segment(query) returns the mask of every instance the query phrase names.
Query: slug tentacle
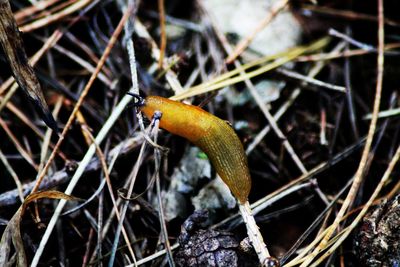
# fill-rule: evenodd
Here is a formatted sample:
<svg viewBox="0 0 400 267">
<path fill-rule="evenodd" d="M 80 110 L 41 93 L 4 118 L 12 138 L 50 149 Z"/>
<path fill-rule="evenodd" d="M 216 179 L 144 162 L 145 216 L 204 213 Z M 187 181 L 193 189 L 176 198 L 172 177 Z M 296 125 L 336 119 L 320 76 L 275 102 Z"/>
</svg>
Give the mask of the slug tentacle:
<svg viewBox="0 0 400 267">
<path fill-rule="evenodd" d="M 136 93 L 128 92 L 126 93 L 131 96 L 135 99 L 133 105 L 133 106 L 138 107 L 142 107 L 145 103 L 145 99 L 143 97 Z"/>
</svg>

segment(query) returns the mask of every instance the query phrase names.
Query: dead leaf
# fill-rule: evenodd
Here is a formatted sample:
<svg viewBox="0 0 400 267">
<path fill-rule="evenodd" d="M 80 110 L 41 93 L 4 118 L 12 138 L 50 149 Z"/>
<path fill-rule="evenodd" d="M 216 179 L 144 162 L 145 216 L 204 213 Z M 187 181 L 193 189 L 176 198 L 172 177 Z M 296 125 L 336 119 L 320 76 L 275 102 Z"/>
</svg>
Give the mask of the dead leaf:
<svg viewBox="0 0 400 267">
<path fill-rule="evenodd" d="M 16 266 L 28 266 L 20 230 L 20 225 L 22 217 L 28 204 L 36 200 L 43 198 L 57 199 L 76 200 L 76 198 L 70 196 L 58 191 L 53 191 L 48 191 L 38 192 L 31 194 L 27 197 L 21 206 L 14 215 L 9 222 L 2 236 L 0 243 L 0 266 L 13 266 L 16 260 Z M 10 258 L 11 244 L 12 243 L 16 252 L 16 257 L 12 256 Z"/>
<path fill-rule="evenodd" d="M 29 63 L 21 37 L 8 0 L 0 0 L 0 42 L 2 46 L 8 62 L 11 68 L 14 77 L 16 81 L 21 88 L 31 100 L 46 124 L 55 131 L 58 132 L 57 124 L 54 119 L 47 105 L 39 82 L 33 69 Z"/>
</svg>

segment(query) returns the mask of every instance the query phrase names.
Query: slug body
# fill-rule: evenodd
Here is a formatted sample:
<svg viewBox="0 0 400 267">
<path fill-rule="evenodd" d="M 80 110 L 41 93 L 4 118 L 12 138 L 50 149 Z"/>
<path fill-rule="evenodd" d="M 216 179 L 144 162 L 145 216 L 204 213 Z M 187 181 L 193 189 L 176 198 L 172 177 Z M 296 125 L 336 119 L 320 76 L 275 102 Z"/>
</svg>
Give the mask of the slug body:
<svg viewBox="0 0 400 267">
<path fill-rule="evenodd" d="M 156 110 L 161 111 L 162 115 L 160 122 L 160 127 L 174 134 L 178 135 L 187 139 L 200 148 L 206 153 L 217 172 L 222 179 L 228 186 L 233 194 L 238 200 L 242 204 L 246 202 L 251 188 L 251 180 L 248 168 L 246 156 L 241 142 L 231 126 L 226 122 L 196 106 L 188 105 L 161 97 L 155 96 L 150 96 L 145 99 L 143 106 L 140 109 L 150 120 Z"/>
</svg>

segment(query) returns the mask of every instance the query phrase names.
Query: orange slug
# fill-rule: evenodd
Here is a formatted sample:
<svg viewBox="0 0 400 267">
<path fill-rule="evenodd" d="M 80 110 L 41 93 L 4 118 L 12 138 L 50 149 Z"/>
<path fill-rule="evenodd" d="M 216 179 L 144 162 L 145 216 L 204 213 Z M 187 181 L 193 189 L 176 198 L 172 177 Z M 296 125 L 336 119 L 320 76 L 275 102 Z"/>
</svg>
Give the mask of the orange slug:
<svg viewBox="0 0 400 267">
<path fill-rule="evenodd" d="M 205 152 L 219 175 L 228 186 L 233 194 L 238 200 L 241 205 L 247 201 L 251 186 L 251 180 L 247 163 L 247 159 L 241 142 L 231 126 L 225 121 L 211 114 L 196 106 L 189 105 L 157 96 L 147 96 L 140 105 L 140 109 L 150 120 L 156 110 L 163 112 L 160 121 L 160 127 L 172 133 L 180 136 L 186 138 Z"/>
</svg>

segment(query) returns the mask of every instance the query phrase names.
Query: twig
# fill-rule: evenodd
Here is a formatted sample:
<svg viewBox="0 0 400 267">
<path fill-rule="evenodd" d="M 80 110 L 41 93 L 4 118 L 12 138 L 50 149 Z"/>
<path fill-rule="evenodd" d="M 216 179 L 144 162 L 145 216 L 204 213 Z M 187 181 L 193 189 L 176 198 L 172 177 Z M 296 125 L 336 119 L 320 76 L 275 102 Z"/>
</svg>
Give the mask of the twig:
<svg viewBox="0 0 400 267">
<path fill-rule="evenodd" d="M 102 56 L 89 80 L 81 94 L 61 134 L 57 143 L 56 144 L 54 149 L 42 171 L 39 176 L 33 189 L 32 188 L 32 193 L 37 191 L 38 188 L 55 156 L 56 153 L 61 145 L 73 122 L 79 109 L 83 102 L 91 87 L 96 79 L 97 76 L 109 55 L 113 46 L 114 46 L 117 41 L 117 39 L 122 30 L 124 24 L 128 18 L 133 8 L 131 5 L 121 19 L 118 25 L 110 39 L 108 44 Z"/>
<path fill-rule="evenodd" d="M 104 222 L 104 191 L 102 190 L 98 198 L 99 199 L 98 203 L 98 211 L 97 222 L 98 226 L 97 237 L 97 242 L 95 250 L 96 253 L 97 251 L 97 255 L 102 255 L 103 248 L 102 247 L 103 242 L 102 235 L 103 228 Z M 101 267 L 103 267 L 103 265 L 101 261 L 98 266 Z M 96 259 L 99 261 L 100 256 Z M 101 177 L 102 178 L 104 179 L 105 178 Z M 90 257 L 89 261 L 91 259 Z"/>
<path fill-rule="evenodd" d="M 45 26 L 58 20 L 62 19 L 62 18 L 83 8 L 87 5 L 91 3 L 92 0 L 78 0 L 78 1 L 69 6 L 57 13 L 46 16 L 31 23 L 21 26 L 20 29 L 23 32 L 29 32 Z"/>
<path fill-rule="evenodd" d="M 385 172 L 376 188 L 371 196 L 361 211 L 358 215 L 353 221 L 345 230 L 336 241 L 329 249 L 326 253 L 319 258 L 316 262 L 311 265 L 311 267 L 315 267 L 317 266 L 337 249 L 350 234 L 352 231 L 358 224 L 364 216 L 372 204 L 379 194 L 383 187 L 390 177 L 395 166 L 398 162 L 400 158 L 400 145 L 398 147 L 395 154 L 389 164 Z"/>
<path fill-rule="evenodd" d="M 126 48 L 128 52 L 129 58 L 128 56 L 130 69 L 131 74 L 132 88 L 130 92 L 131 93 L 138 95 L 140 95 L 138 78 L 135 52 L 133 40 L 132 41 L 131 34 L 132 36 L 134 30 L 134 26 L 131 20 L 128 20 L 126 24 L 124 26 L 124 39 L 126 43 Z M 142 114 L 140 112 L 136 112 L 136 116 L 138 120 L 141 131 L 144 132 L 145 126 L 144 128 L 143 118 Z M 126 9 L 126 5 L 124 1 L 119 1 L 120 8 L 124 10 Z M 130 0 L 129 4 L 135 5 L 135 1 Z M 137 108 L 136 111 L 138 111 Z"/>
<path fill-rule="evenodd" d="M 387 118 L 392 117 L 399 116 L 400 112 L 400 108 L 392 108 L 392 109 L 380 111 L 378 114 L 378 118 Z M 368 114 L 363 117 L 364 120 L 368 120 L 372 119 L 372 114 Z"/>
<path fill-rule="evenodd" d="M 160 54 L 161 53 L 155 42 L 151 37 L 147 30 L 144 26 L 145 25 L 141 24 L 139 20 L 135 20 L 135 26 L 136 34 L 141 37 L 147 39 L 150 43 L 152 47 L 152 56 L 155 61 L 159 62 Z M 168 62 L 164 59 L 163 63 L 163 67 L 167 69 L 166 71 L 166 75 L 165 76 L 168 83 L 174 91 L 176 95 L 180 93 L 184 90 L 183 89 L 182 85 L 181 85 L 176 73 L 169 68 L 168 70 Z M 156 64 L 153 69 L 157 68 Z"/>
<path fill-rule="evenodd" d="M 121 31 L 124 24 L 128 18 L 133 7 L 129 6 L 126 12 L 121 19 L 115 31 L 110 40 L 109 44 L 103 54 L 96 68 L 96 72 L 94 72 L 76 104 L 72 113 L 54 150 L 49 159 L 32 191 L 36 191 L 40 184 L 55 155 L 55 151 L 59 148 L 75 117 L 78 110 L 89 90 L 106 59 L 110 53 L 111 49 L 116 42 L 118 36 Z M 33 267 L 37 266 L 38 263 L 48 239 L 61 212 L 66 202 L 66 201 L 61 200 L 58 205 L 52 217 L 36 252 L 31 265 Z M 116 107 L 98 134 L 95 140 L 97 144 L 101 143 L 110 129 L 122 112 L 126 106 L 131 101 L 131 97 L 127 95 L 124 97 Z M 82 161 L 71 180 L 69 185 L 66 190 L 66 194 L 70 194 L 79 180 L 91 158 L 92 158 L 95 152 L 95 144 L 91 145 Z"/>
<path fill-rule="evenodd" d="M 280 68 L 276 70 L 276 71 L 288 77 L 300 80 L 306 83 L 314 85 L 333 90 L 338 91 L 344 93 L 346 92 L 346 88 L 342 86 L 335 85 L 324 82 L 308 76 L 303 75 L 297 72 L 293 71 L 284 68 Z"/>
<path fill-rule="evenodd" d="M 38 166 L 31 157 L 29 153 L 24 148 L 10 129 L 3 119 L 0 118 L 0 125 L 6 133 L 18 151 L 25 160 L 36 170 L 38 170 Z"/>
<path fill-rule="evenodd" d="M 113 126 L 116 120 L 117 120 L 131 100 L 130 96 L 126 95 L 118 104 L 110 116 L 101 129 L 96 137 L 95 142 L 96 144 L 100 144 L 104 139 Z M 61 214 L 62 210 L 66 203 L 66 201 L 61 200 L 58 205 L 50 221 L 44 234 L 31 264 L 32 267 L 36 267 L 42 254 L 45 246 L 58 218 Z M 71 194 L 77 183 L 84 172 L 91 159 L 95 153 L 96 148 L 94 144 L 92 144 L 87 151 L 85 155 L 71 179 L 70 183 L 65 191 L 66 194 Z"/>
<path fill-rule="evenodd" d="M 376 48 L 371 45 L 363 43 L 362 43 L 347 35 L 336 30 L 332 28 L 327 32 L 332 36 L 334 36 L 340 38 L 349 43 L 361 49 L 369 51 L 377 51 Z"/>
<path fill-rule="evenodd" d="M 55 46 L 54 44 L 54 49 L 60 53 L 67 56 L 68 57 L 84 68 L 88 70 L 88 73 L 92 73 L 95 71 L 95 67 L 91 65 L 91 64 L 80 57 L 75 53 L 68 50 L 61 46 L 56 44 Z M 112 81 L 102 72 L 101 71 L 98 75 L 99 80 L 103 82 L 106 86 L 111 87 L 109 88 L 113 87 L 113 81 Z"/>
<path fill-rule="evenodd" d="M 297 98 L 300 94 L 301 90 L 298 86 L 292 93 L 291 95 L 285 104 L 280 107 L 278 111 L 274 114 L 273 118 L 277 121 L 283 114 L 286 110 Z M 270 125 L 266 125 L 262 131 L 260 131 L 254 139 L 252 143 L 250 143 L 246 150 L 246 154 L 250 154 L 251 152 L 255 147 L 266 135 L 270 130 Z M 313 66 L 306 77 L 309 78 L 314 78 L 322 69 L 325 64 L 325 62 L 319 62 Z M 343 42 L 342 45 L 339 45 L 334 48 L 331 53 L 335 53 L 341 50 L 343 46 Z"/>
<path fill-rule="evenodd" d="M 143 138 L 137 134 L 136 136 L 127 139 L 118 144 L 110 151 L 108 161 L 111 157 L 110 171 L 113 163 L 118 156 L 126 154 L 135 149 L 139 145 L 143 142 Z M 68 174 L 66 169 L 61 169 L 63 170 L 58 171 L 51 175 L 47 176 L 47 180 L 46 178 L 38 189 L 43 190 L 61 185 L 70 180 L 70 175 Z M 0 208 L 13 205 L 18 202 L 18 190 L 14 189 L 0 194 Z M 86 173 L 94 171 L 99 170 L 101 166 L 99 161 L 97 158 L 93 158 L 86 167 L 84 172 Z M 22 189 L 25 197 L 30 191 L 33 187 L 35 182 L 34 181 L 22 185 Z"/>
<path fill-rule="evenodd" d="M 157 258 L 166 254 L 166 249 L 163 249 L 145 258 L 138 261 L 137 261 L 136 265 L 132 264 L 125 266 L 128 267 L 134 267 L 142 265 Z M 172 246 L 171 245 L 171 250 L 174 250 L 178 248 L 179 246 L 179 244 L 177 243 Z"/>
<path fill-rule="evenodd" d="M 35 1 L 35 4 L 24 8 L 20 10 L 17 11 L 14 16 L 15 16 L 16 21 L 19 23 L 22 19 L 26 17 L 31 16 L 35 13 L 39 11 L 41 11 L 61 0 L 47 0 L 45 1 Z"/>
<path fill-rule="evenodd" d="M 329 204 L 318 216 L 308 228 L 304 232 L 291 247 L 280 260 L 280 264 L 283 265 L 293 254 L 311 233 L 322 220 L 324 217 L 324 215 L 328 213 L 332 209 L 333 205 L 337 203 L 337 201 L 345 192 L 351 184 L 351 180 L 349 180 L 349 181 L 341 190 L 332 200 Z"/>
<path fill-rule="evenodd" d="M 243 204 L 239 203 L 239 210 L 241 214 L 247 229 L 247 233 L 253 247 L 257 255 L 262 266 L 266 266 L 267 261 L 270 257 L 269 252 L 257 225 L 254 218 L 248 201 Z"/>
<path fill-rule="evenodd" d="M 242 66 L 220 76 L 212 80 L 190 88 L 182 93 L 172 96 L 171 99 L 175 100 L 179 100 L 220 89 L 241 82 L 245 81 L 265 73 L 296 59 L 296 58 L 305 53 L 320 49 L 328 43 L 329 39 L 323 38 L 305 47 L 297 47 L 283 53 L 279 53 L 273 56 L 268 56 Z M 276 60 L 254 70 L 247 72 L 243 75 L 243 72 L 247 69 L 256 66 L 275 59 Z M 226 40 L 224 45 L 229 45 Z M 231 78 L 229 77 L 236 75 L 238 75 Z"/>
<path fill-rule="evenodd" d="M 326 6 L 306 5 L 302 5 L 302 9 L 306 11 L 311 11 L 316 13 L 323 14 L 332 15 L 336 19 L 342 18 L 350 20 L 362 20 L 376 22 L 379 20 L 376 16 L 363 13 L 356 12 L 349 10 L 345 10 L 341 9 L 341 10 L 336 9 Z M 393 26 L 398 27 L 400 26 L 400 22 L 385 18 L 384 21 L 385 24 Z"/>
<path fill-rule="evenodd" d="M 327 123 L 326 120 L 326 110 L 323 108 L 321 108 L 320 115 L 320 144 L 324 146 L 328 145 L 328 142 L 326 136 L 326 127 Z"/>
<path fill-rule="evenodd" d="M 106 158 L 103 152 L 100 147 L 96 143 L 93 136 L 92 135 L 87 128 L 88 127 L 82 127 L 84 131 L 89 138 L 89 143 L 94 144 L 96 147 L 96 154 L 98 155 L 102 168 L 103 173 L 105 177 L 105 180 L 107 184 L 109 192 L 116 214 L 118 221 L 122 220 L 120 214 L 118 210 L 118 206 L 114 195 L 112 186 L 110 176 L 109 177 L 111 171 L 107 166 Z M 136 261 L 135 255 L 132 248 L 127 232 L 124 226 L 122 226 L 122 233 L 126 244 L 133 260 Z M 84 126 L 87 124 L 83 125 Z"/>
<path fill-rule="evenodd" d="M 375 99 L 374 98 L 373 116 L 371 120 L 366 142 L 358 168 L 356 172 L 354 180 L 349 192 L 334 221 L 320 243 L 301 265 L 301 267 L 308 266 L 321 250 L 327 246 L 328 242 L 342 219 L 349 206 L 353 203 L 354 199 L 363 180 L 365 167 L 367 162 L 376 127 L 381 97 L 383 79 L 384 49 L 384 29 L 383 0 L 378 0 L 378 7 L 379 26 L 378 31 L 378 54 L 377 79 Z"/>
<path fill-rule="evenodd" d="M 160 164 L 161 158 L 160 151 L 156 148 L 154 148 L 155 168 L 155 176 L 157 196 L 157 199 L 159 211 L 159 217 L 162 235 L 163 237 L 167 253 L 168 258 L 168 262 L 171 267 L 175 267 L 174 260 L 172 255 L 171 246 L 169 240 L 167 228 L 164 214 L 163 205 L 161 194 L 160 177 L 159 178 Z M 154 143 L 157 143 L 158 132 L 160 120 L 156 120 L 155 122 L 154 131 Z"/>
<path fill-rule="evenodd" d="M 96 52 L 92 51 L 90 47 L 79 39 L 73 34 L 70 32 L 66 32 L 65 36 L 71 43 L 75 45 L 76 48 L 78 48 L 87 54 L 91 61 L 97 64 L 99 60 L 99 57 L 94 53 Z M 107 78 L 112 77 L 112 73 L 110 69 L 106 66 L 105 65 L 102 69 L 102 70 L 105 74 Z"/>
<path fill-rule="evenodd" d="M 18 176 L 12 167 L 9 163 L 6 156 L 5 156 L 1 150 L 0 151 L 0 159 L 3 164 L 6 168 L 9 173 L 13 179 L 17 187 L 18 195 L 22 204 L 24 201 L 24 197 L 22 185 L 20 180 Z"/>
<path fill-rule="evenodd" d="M 165 13 L 164 0 L 158 0 L 158 5 L 160 20 L 161 37 L 160 40 L 160 55 L 158 63 L 159 70 L 163 68 L 164 57 L 167 43 L 166 29 L 165 18 Z"/>
<path fill-rule="evenodd" d="M 359 138 L 359 133 L 357 128 L 356 119 L 356 115 L 354 106 L 353 93 L 351 78 L 351 63 L 350 59 L 347 57 L 345 58 L 344 67 L 344 76 L 345 86 L 347 90 L 346 96 L 347 104 L 349 111 L 349 118 L 352 128 L 353 133 L 356 140 Z M 348 26 L 346 30 L 346 31 L 349 36 L 351 34 L 351 30 Z M 349 44 L 346 44 L 346 50 L 349 50 Z"/>
<path fill-rule="evenodd" d="M 109 267 L 113 267 L 114 266 L 115 256 L 119 241 L 119 238 L 123 222 L 125 218 L 129 202 L 125 201 L 122 206 L 120 212 L 121 219 L 119 222 L 117 229 L 115 233 L 113 244 L 111 249 L 111 253 L 110 258 L 108 264 Z M 143 142 L 137 159 L 128 179 L 129 183 L 129 186 L 126 194 L 128 198 L 130 198 L 132 194 L 136 179 L 140 167 L 144 157 L 144 152 L 146 148 L 147 144 L 147 142 Z M 147 133 L 148 135 L 152 129 L 151 130 L 151 127 Z M 131 97 L 128 95 L 126 95 L 126 97 Z M 152 123 L 153 125 L 154 121 L 154 119 Z"/>
<path fill-rule="evenodd" d="M 92 241 L 94 235 L 94 231 L 92 227 L 89 231 L 89 235 L 88 240 L 86 243 L 85 247 L 86 249 L 85 253 L 83 257 L 82 263 L 82 267 L 83 267 L 87 266 L 89 254 L 90 253 L 90 249 Z"/>
<path fill-rule="evenodd" d="M 187 20 L 175 17 L 165 14 L 165 21 L 171 24 L 176 25 L 183 28 L 196 32 L 201 33 L 204 31 L 204 28 L 200 25 L 197 23 Z M 150 10 L 149 11 L 145 11 L 145 14 L 154 19 L 160 19 L 160 14 L 154 11 Z"/>
<path fill-rule="evenodd" d="M 303 175 L 297 179 L 284 186 L 278 190 L 259 200 L 250 205 L 253 210 L 253 214 L 256 214 L 272 204 L 278 200 L 291 193 L 296 192 L 300 189 L 311 186 L 307 183 L 296 185 L 304 181 L 308 178 L 319 173 L 329 167 L 339 162 L 340 160 L 345 158 L 355 151 L 356 148 L 360 146 L 360 143 L 349 147 L 335 157 L 329 162 L 322 163 L 311 170 L 307 175 Z M 137 266 L 144 264 L 166 254 L 166 250 L 164 249 L 138 261 Z M 236 218 L 240 215 L 235 214 L 217 224 L 213 225 L 212 228 L 217 228 L 231 220 Z M 172 251 L 173 250 L 179 247 L 178 242 L 171 247 Z M 133 267 L 134 265 L 132 264 L 126 267 Z"/>
<path fill-rule="evenodd" d="M 320 53 L 312 55 L 300 56 L 296 59 L 295 60 L 295 61 L 300 62 L 319 61 L 323 61 L 340 58 L 346 57 L 359 56 L 372 53 L 376 53 L 374 51 L 370 51 L 363 49 L 355 49 L 353 50 L 348 50 L 343 52 L 339 52 L 335 54 L 331 54 L 329 55 L 325 53 Z M 384 51 L 389 51 L 400 47 L 400 43 L 389 43 L 391 44 L 386 44 L 384 48 Z"/>
</svg>

